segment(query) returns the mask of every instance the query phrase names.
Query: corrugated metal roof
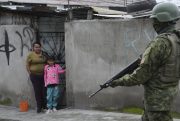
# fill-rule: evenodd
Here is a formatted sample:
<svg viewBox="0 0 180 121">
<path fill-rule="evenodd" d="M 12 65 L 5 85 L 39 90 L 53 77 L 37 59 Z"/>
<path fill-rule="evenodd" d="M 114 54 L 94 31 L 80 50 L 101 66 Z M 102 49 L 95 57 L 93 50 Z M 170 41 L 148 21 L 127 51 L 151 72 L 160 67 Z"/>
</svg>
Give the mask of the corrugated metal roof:
<svg viewBox="0 0 180 121">
<path fill-rule="evenodd" d="M 69 0 L 69 4 L 72 5 L 80 5 L 95 6 L 118 6 L 122 7 L 135 2 L 144 1 L 142 0 Z M 48 4 L 63 5 L 68 5 L 68 0 L 0 0 L 0 2 L 11 2 L 9 1 L 20 3 L 31 3 L 44 4 Z"/>
<path fill-rule="evenodd" d="M 67 0 L 0 0 L 0 2 L 11 2 L 24 3 L 31 3 L 44 4 L 67 4 Z"/>
<path fill-rule="evenodd" d="M 130 19 L 135 18 L 131 15 L 113 15 L 99 14 L 93 14 L 96 16 L 106 17 L 109 18 L 117 18 Z"/>
<path fill-rule="evenodd" d="M 98 16 L 110 18 L 117 18 L 130 19 L 134 17 L 131 15 L 127 15 L 127 12 L 119 11 L 115 10 L 111 10 L 107 8 L 97 7 L 91 7 L 93 10 L 94 11 L 98 13 L 93 15 Z"/>
<path fill-rule="evenodd" d="M 128 13 L 126 12 L 114 10 L 111 10 L 107 8 L 97 7 L 91 7 L 92 9 L 100 14 L 105 14 L 118 15 L 124 15 Z"/>
</svg>

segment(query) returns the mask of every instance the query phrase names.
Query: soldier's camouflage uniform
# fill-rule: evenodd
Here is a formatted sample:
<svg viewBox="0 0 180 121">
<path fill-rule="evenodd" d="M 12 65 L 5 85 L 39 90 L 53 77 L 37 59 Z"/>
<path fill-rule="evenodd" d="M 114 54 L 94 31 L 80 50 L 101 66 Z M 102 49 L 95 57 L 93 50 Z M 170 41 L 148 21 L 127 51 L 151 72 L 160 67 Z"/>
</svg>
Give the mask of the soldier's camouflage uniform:
<svg viewBox="0 0 180 121">
<path fill-rule="evenodd" d="M 112 82 L 111 85 L 112 87 L 119 86 L 131 86 L 138 85 L 142 84 L 144 88 L 144 107 L 145 109 L 143 117 L 142 115 L 142 120 L 145 121 L 172 121 L 172 118 L 170 114 L 171 106 L 174 98 L 177 94 L 178 90 L 178 82 L 180 75 L 180 44 L 179 46 L 180 41 L 177 36 L 177 35 L 172 32 L 174 30 L 174 26 L 170 26 L 172 27 L 167 28 L 164 32 L 158 35 L 147 47 L 144 53 L 143 54 L 142 59 L 140 65 L 132 74 L 128 74 L 119 79 Z"/>
</svg>

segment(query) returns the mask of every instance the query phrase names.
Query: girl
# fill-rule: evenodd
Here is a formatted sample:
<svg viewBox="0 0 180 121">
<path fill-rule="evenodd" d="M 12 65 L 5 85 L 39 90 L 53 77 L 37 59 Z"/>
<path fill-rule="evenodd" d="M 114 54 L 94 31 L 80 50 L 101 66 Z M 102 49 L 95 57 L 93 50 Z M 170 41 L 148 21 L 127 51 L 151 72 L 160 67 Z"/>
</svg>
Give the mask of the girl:
<svg viewBox="0 0 180 121">
<path fill-rule="evenodd" d="M 44 77 L 45 87 L 47 87 L 47 107 L 48 109 L 46 113 L 48 114 L 49 113 L 53 111 L 57 111 L 56 108 L 56 107 L 58 103 L 57 101 L 59 97 L 59 88 L 58 84 L 60 83 L 59 76 L 59 74 L 61 74 L 65 72 L 65 70 L 64 70 L 59 66 L 61 65 L 55 64 L 55 60 L 54 57 L 49 57 L 47 60 L 47 65 L 45 65 L 44 72 Z"/>
</svg>

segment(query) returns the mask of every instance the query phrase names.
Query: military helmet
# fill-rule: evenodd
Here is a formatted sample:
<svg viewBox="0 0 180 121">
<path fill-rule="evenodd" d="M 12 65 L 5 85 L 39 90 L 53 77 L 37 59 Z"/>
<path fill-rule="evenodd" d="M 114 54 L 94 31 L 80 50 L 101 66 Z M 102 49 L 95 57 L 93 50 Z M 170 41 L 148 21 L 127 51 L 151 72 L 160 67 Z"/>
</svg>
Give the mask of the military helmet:
<svg viewBox="0 0 180 121">
<path fill-rule="evenodd" d="M 160 22 L 167 22 L 177 20 L 179 17 L 180 19 L 180 12 L 178 6 L 175 5 L 175 4 L 168 2 L 163 2 L 165 3 L 160 3 L 154 6 L 153 10 L 152 11 L 152 16 L 151 14 L 150 18 L 155 18 Z"/>
</svg>

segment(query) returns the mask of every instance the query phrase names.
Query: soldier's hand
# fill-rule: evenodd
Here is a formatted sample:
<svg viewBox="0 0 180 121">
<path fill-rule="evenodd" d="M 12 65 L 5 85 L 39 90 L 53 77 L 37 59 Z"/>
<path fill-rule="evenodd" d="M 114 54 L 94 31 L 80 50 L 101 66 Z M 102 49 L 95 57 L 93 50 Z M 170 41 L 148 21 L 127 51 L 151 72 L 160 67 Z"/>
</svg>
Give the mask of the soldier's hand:
<svg viewBox="0 0 180 121">
<path fill-rule="evenodd" d="M 100 85 L 100 88 L 106 88 L 110 86 L 108 85 L 110 84 L 106 83 L 102 85 Z"/>
</svg>

